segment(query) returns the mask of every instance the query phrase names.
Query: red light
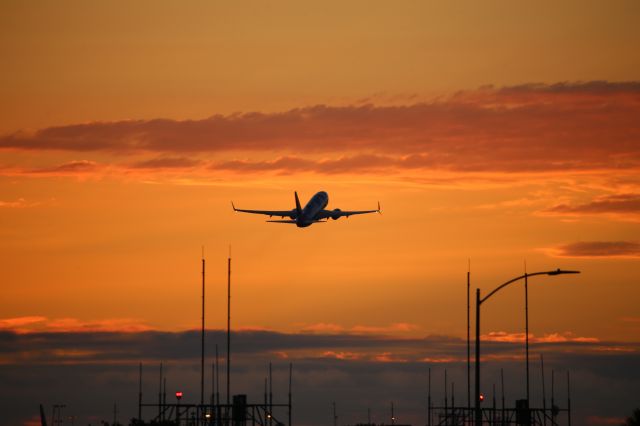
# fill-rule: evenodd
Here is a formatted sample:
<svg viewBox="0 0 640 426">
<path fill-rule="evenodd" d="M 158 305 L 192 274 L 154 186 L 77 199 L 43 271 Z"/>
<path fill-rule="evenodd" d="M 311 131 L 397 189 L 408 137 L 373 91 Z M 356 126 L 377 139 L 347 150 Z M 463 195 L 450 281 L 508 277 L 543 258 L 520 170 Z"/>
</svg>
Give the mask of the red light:
<svg viewBox="0 0 640 426">
<path fill-rule="evenodd" d="M 484 400 L 484 395 L 482 394 L 480 394 L 479 398 L 480 402 L 483 402 Z"/>
<path fill-rule="evenodd" d="M 179 391 L 175 393 L 175 395 L 177 399 L 181 399 L 183 395 L 183 392 Z"/>
</svg>

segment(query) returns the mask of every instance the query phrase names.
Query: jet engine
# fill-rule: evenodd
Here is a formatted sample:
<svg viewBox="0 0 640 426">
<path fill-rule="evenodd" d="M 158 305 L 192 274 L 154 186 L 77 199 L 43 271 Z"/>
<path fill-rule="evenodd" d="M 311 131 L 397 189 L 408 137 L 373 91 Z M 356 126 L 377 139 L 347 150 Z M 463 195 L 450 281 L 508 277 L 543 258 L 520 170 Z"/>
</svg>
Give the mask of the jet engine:
<svg viewBox="0 0 640 426">
<path fill-rule="evenodd" d="M 337 208 L 333 210 L 331 215 L 330 217 L 334 220 L 336 220 L 340 218 L 340 215 L 342 211 L 338 208 Z"/>
</svg>

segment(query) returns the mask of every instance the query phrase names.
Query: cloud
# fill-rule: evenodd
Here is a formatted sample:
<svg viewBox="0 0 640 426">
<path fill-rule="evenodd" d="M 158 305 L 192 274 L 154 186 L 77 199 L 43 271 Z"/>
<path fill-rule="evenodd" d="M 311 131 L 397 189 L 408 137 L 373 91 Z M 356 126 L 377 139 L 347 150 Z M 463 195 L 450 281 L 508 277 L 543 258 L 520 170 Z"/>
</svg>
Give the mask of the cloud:
<svg viewBox="0 0 640 426">
<path fill-rule="evenodd" d="M 76 318 L 63 318 L 51 319 L 41 316 L 23 316 L 12 318 L 0 319 L 0 330 L 12 331 L 19 333 L 61 332 L 68 333 L 91 332 L 112 332 L 129 333 L 146 331 L 151 330 L 151 327 L 136 319 L 122 318 L 87 321 L 80 320 Z"/>
<path fill-rule="evenodd" d="M 592 416 L 588 416 L 586 420 L 587 420 L 587 425 L 614 425 L 618 426 L 620 425 L 624 425 L 626 419 L 623 417 L 614 417 Z"/>
<path fill-rule="evenodd" d="M 317 105 L 276 113 L 253 112 L 223 116 L 217 115 L 202 120 L 171 120 L 167 119 L 97 122 L 48 128 L 29 133 L 20 132 L 0 137 L 0 149 L 125 153 L 158 158 L 137 161 L 132 167 L 155 169 L 196 165 L 183 155 L 202 153 L 218 157 L 211 165 L 214 169 L 259 172 L 266 170 L 287 173 L 309 170 L 321 173 L 346 173 L 354 171 L 428 169 L 464 172 L 557 172 L 595 170 L 637 171 L 640 166 L 640 124 L 637 119 L 640 112 L 640 82 L 597 82 L 530 84 L 500 88 L 486 87 L 427 102 L 392 106 L 360 105 L 335 106 Z"/>
<path fill-rule="evenodd" d="M 13 171 L 17 174 L 26 175 L 41 175 L 64 176 L 88 174 L 88 173 L 95 172 L 103 167 L 96 162 L 88 160 L 76 160 L 48 167 L 34 168 L 23 170 Z"/>
<path fill-rule="evenodd" d="M 385 335 L 390 334 L 412 332 L 418 330 L 419 328 L 416 324 L 404 323 L 396 323 L 385 326 L 356 325 L 349 327 L 345 327 L 337 324 L 329 323 L 317 323 L 303 326 L 301 331 L 305 333 L 353 334 L 372 334 Z"/>
<path fill-rule="evenodd" d="M 588 258 L 640 258 L 640 243 L 627 241 L 591 241 L 589 242 L 578 242 L 561 245 L 547 250 L 549 254 L 555 257 Z"/>
<path fill-rule="evenodd" d="M 559 204 L 544 211 L 544 213 L 555 215 L 592 215 L 605 214 L 640 215 L 640 194 L 618 194 L 601 196 L 587 203 L 571 205 L 567 204 Z"/>
<path fill-rule="evenodd" d="M 326 351 L 322 353 L 322 357 L 329 358 L 333 358 L 341 360 L 357 360 L 361 358 L 361 355 L 357 354 L 357 353 L 341 351 L 338 352 L 334 351 Z"/>
<path fill-rule="evenodd" d="M 34 206 L 38 204 L 39 203 L 31 203 L 27 202 L 24 198 L 20 198 L 14 201 L 0 201 L 0 208 L 24 208 Z"/>
<path fill-rule="evenodd" d="M 36 324 L 39 324 L 47 320 L 47 318 L 42 316 L 24 316 L 20 317 L 16 317 L 12 318 L 0 319 L 0 330 L 8 330 L 18 332 L 25 332 L 29 330 L 29 326 L 32 326 Z"/>
<path fill-rule="evenodd" d="M 570 332 L 565 332 L 563 333 L 552 333 L 537 337 L 530 333 L 529 338 L 529 343 L 563 343 L 567 342 L 590 343 L 598 343 L 599 339 L 592 337 L 579 337 L 575 336 Z M 509 333 L 502 331 L 492 332 L 480 337 L 484 341 L 497 342 L 520 343 L 525 342 L 525 333 Z"/>
<path fill-rule="evenodd" d="M 135 163 L 131 165 L 131 168 L 138 169 L 164 169 L 187 168 L 195 166 L 201 162 L 185 157 L 160 157 L 148 160 L 140 161 Z"/>
</svg>

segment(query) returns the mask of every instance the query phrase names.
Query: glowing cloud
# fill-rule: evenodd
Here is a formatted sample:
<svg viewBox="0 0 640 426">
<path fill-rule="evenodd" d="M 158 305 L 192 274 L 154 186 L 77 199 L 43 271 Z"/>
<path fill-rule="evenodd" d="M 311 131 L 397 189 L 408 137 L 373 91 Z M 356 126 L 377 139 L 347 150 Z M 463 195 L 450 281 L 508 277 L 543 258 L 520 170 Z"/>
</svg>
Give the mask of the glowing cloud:
<svg viewBox="0 0 640 426">
<path fill-rule="evenodd" d="M 547 251 L 549 254 L 556 257 L 594 258 L 640 258 L 640 243 L 627 241 L 591 241 L 589 242 L 578 242 L 561 245 Z"/>
</svg>

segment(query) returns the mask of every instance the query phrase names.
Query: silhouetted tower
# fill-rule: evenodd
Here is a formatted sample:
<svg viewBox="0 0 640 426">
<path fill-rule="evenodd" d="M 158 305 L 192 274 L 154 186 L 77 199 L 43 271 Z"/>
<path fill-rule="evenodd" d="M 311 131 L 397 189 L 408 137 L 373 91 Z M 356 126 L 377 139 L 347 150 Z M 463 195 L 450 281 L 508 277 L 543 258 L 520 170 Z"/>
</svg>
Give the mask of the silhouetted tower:
<svg viewBox="0 0 640 426">
<path fill-rule="evenodd" d="M 158 419 L 160 419 L 162 414 L 162 390 L 163 370 L 163 365 L 161 361 L 160 365 L 159 374 L 159 378 L 158 399 Z"/>
<path fill-rule="evenodd" d="M 289 379 L 288 398 L 288 426 L 292 426 L 292 363 L 290 363 L 289 366 Z"/>
<path fill-rule="evenodd" d="M 273 422 L 273 403 L 272 382 L 272 364 L 270 361 L 269 366 L 269 376 L 268 374 L 269 382 L 269 414 L 270 412 L 269 421 L 269 426 L 272 426 Z"/>
<path fill-rule="evenodd" d="M 228 313 L 227 318 L 227 360 L 226 367 L 227 371 L 226 378 L 226 403 L 228 408 L 230 405 L 230 345 L 231 340 L 230 336 L 231 320 L 230 310 L 231 304 L 231 250 L 229 247 L 228 268 L 227 280 L 228 300 L 227 309 Z"/>
<path fill-rule="evenodd" d="M 202 273 L 202 301 L 201 306 L 202 310 L 201 323 L 201 380 L 200 405 L 204 405 L 204 370 L 205 348 L 205 270 L 204 247 L 202 250 L 201 269 L 202 267 L 201 275 Z"/>
<path fill-rule="evenodd" d="M 469 411 L 471 407 L 471 397 L 470 378 L 471 372 L 470 333 L 470 259 L 469 264 L 467 275 L 467 407 Z"/>
<path fill-rule="evenodd" d="M 138 420 L 142 420 L 142 414 L 141 416 L 142 410 L 142 364 L 140 361 L 139 366 L 139 383 L 138 404 Z"/>
</svg>

